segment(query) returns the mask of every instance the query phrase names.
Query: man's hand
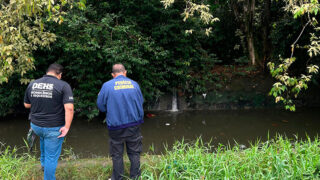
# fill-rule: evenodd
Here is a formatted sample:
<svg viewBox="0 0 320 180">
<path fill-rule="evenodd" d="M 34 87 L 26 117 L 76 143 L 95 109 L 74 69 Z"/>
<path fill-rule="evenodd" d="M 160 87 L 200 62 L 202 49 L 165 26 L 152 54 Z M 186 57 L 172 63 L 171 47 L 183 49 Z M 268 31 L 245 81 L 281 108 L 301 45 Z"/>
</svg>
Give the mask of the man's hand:
<svg viewBox="0 0 320 180">
<path fill-rule="evenodd" d="M 59 132 L 61 133 L 60 137 L 59 135 L 58 138 L 65 137 L 67 134 L 69 130 L 69 128 L 67 128 L 65 126 L 61 128 L 60 128 Z"/>
</svg>

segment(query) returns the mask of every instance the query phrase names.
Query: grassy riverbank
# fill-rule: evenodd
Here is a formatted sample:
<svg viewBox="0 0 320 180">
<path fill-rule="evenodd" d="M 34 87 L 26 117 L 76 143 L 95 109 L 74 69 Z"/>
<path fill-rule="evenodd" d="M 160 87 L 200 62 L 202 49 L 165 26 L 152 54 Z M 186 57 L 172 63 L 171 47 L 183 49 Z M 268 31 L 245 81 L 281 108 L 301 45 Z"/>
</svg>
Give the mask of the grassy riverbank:
<svg viewBox="0 0 320 180">
<path fill-rule="evenodd" d="M 193 143 L 177 142 L 172 149 L 160 156 L 154 155 L 142 155 L 142 179 L 320 179 L 319 173 L 320 165 L 320 143 L 318 138 L 301 141 L 297 140 L 291 140 L 279 137 L 276 139 L 261 143 L 256 143 L 247 149 L 241 150 L 237 145 L 231 148 L 226 146 L 212 147 L 208 144 L 203 144 L 200 139 Z M 60 162 L 57 171 L 57 179 L 105 179 L 110 177 L 112 168 L 110 158 L 106 158 L 69 160 L 66 158 Z M 36 158 L 28 155 L 16 155 L 15 149 L 1 147 L 0 166 L 0 177 L 4 179 L 41 179 L 42 173 L 40 169 L 39 163 Z M 129 165 L 126 159 L 126 171 L 128 174 Z"/>
</svg>

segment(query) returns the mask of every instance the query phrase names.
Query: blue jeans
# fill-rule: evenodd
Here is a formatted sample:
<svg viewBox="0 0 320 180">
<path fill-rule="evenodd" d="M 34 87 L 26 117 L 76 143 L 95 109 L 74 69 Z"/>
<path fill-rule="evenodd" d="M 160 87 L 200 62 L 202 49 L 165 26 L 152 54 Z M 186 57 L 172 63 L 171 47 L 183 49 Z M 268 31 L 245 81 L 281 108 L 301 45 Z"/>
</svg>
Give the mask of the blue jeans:
<svg viewBox="0 0 320 180">
<path fill-rule="evenodd" d="M 55 173 L 58 162 L 59 157 L 61 153 L 62 144 L 64 140 L 64 138 L 59 138 L 57 137 L 61 134 L 59 131 L 61 127 L 41 127 L 31 123 L 31 127 L 34 131 L 40 138 L 40 143 L 41 157 L 40 155 L 41 166 L 44 167 L 44 180 L 55 180 Z"/>
</svg>

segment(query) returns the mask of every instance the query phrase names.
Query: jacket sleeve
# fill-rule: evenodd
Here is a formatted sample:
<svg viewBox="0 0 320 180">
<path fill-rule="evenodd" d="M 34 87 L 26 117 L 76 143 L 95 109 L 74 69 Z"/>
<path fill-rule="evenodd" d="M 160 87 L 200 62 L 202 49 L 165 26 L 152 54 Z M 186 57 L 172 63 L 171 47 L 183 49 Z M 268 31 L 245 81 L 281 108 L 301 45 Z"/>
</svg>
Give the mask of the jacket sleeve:
<svg viewBox="0 0 320 180">
<path fill-rule="evenodd" d="M 140 89 L 140 87 L 136 82 L 136 86 L 138 91 L 138 99 L 140 103 L 140 106 L 138 108 L 139 114 L 141 119 L 143 119 L 144 115 L 143 107 L 143 103 L 144 101 L 142 93 Z"/>
<path fill-rule="evenodd" d="M 107 95 L 108 94 L 107 92 L 107 87 L 106 89 L 105 85 L 103 85 L 98 95 L 97 101 L 97 105 L 98 109 L 102 112 L 106 112 L 107 110 L 107 97 L 108 99 Z"/>
</svg>

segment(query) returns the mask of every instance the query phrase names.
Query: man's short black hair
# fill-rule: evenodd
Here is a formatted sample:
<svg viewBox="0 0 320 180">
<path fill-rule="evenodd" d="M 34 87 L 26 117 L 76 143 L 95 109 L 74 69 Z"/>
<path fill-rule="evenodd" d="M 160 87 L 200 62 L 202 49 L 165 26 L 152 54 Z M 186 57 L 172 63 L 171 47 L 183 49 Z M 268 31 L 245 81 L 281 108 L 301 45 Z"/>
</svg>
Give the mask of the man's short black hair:
<svg viewBox="0 0 320 180">
<path fill-rule="evenodd" d="M 53 64 L 51 64 L 47 70 L 47 74 L 49 72 L 53 72 L 57 75 L 61 74 L 63 71 L 63 66 L 59 64 L 55 63 Z"/>
<path fill-rule="evenodd" d="M 119 73 L 123 72 L 123 74 L 126 70 L 123 64 L 119 63 L 117 63 L 113 65 L 112 69 L 112 73 Z"/>
</svg>

